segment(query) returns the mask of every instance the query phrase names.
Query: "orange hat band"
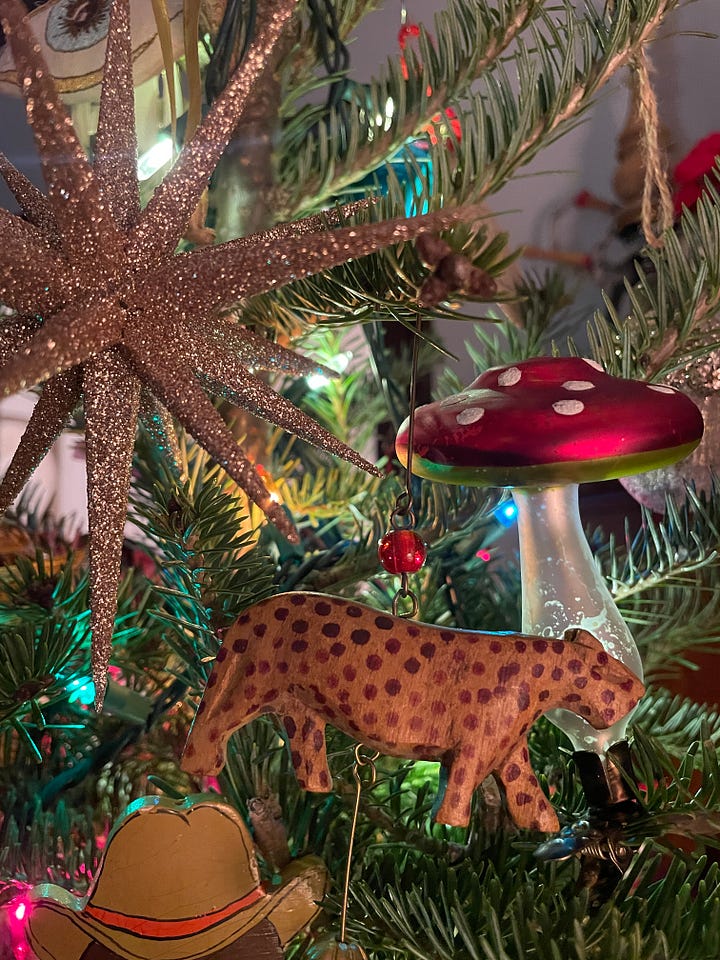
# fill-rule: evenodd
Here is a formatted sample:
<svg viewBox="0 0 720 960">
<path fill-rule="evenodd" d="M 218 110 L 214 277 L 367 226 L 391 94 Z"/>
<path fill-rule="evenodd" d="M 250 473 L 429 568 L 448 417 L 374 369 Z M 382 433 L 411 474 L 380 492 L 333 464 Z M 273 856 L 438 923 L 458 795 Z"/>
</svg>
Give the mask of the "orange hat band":
<svg viewBox="0 0 720 960">
<path fill-rule="evenodd" d="M 184 918 L 173 920 L 157 920 L 149 918 L 131 916 L 88 904 L 83 912 L 103 925 L 131 932 L 135 935 L 153 939 L 176 939 L 193 935 L 201 932 L 232 916 L 238 912 L 251 906 L 266 895 L 260 886 L 244 897 L 215 912 L 199 917 Z"/>
</svg>

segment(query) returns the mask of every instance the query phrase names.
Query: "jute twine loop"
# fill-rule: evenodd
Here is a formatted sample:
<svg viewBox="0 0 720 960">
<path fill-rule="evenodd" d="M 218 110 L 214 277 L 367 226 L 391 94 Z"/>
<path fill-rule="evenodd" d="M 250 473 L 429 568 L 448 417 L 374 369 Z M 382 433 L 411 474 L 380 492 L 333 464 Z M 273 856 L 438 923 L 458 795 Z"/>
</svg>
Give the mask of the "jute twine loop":
<svg viewBox="0 0 720 960">
<path fill-rule="evenodd" d="M 652 66 L 644 43 L 629 61 L 637 79 L 638 106 L 642 127 L 641 146 L 645 168 L 641 212 L 641 225 L 647 244 L 660 249 L 664 242 L 662 236 L 664 232 L 672 227 L 674 216 L 673 202 L 666 165 L 666 159 L 661 148 L 659 138 L 659 121 L 657 100 L 651 81 Z M 657 211 L 655 202 L 657 196 Z"/>
</svg>

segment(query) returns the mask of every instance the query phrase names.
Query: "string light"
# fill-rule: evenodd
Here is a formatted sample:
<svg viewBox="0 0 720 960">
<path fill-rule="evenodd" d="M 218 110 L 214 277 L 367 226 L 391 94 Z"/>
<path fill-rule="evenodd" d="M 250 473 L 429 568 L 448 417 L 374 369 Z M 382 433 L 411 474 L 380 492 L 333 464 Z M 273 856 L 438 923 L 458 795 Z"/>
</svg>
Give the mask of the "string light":
<svg viewBox="0 0 720 960">
<path fill-rule="evenodd" d="M 501 504 L 493 510 L 493 515 L 500 524 L 505 527 L 510 527 L 515 523 L 518 511 L 516 505 L 512 502 L 506 502 Z"/>
<path fill-rule="evenodd" d="M 353 355 L 351 351 L 346 351 L 338 354 L 325 365 L 328 366 L 339 374 L 343 373 L 347 368 Z M 315 391 L 321 389 L 328 385 L 331 381 L 328 377 L 321 373 L 314 373 L 309 375 L 305 378 L 308 389 Z"/>
<path fill-rule="evenodd" d="M 174 145 L 171 136 L 164 135 L 147 151 L 139 157 L 137 165 L 137 173 L 139 181 L 145 181 L 149 179 L 161 169 L 171 162 L 173 157 Z"/>
</svg>

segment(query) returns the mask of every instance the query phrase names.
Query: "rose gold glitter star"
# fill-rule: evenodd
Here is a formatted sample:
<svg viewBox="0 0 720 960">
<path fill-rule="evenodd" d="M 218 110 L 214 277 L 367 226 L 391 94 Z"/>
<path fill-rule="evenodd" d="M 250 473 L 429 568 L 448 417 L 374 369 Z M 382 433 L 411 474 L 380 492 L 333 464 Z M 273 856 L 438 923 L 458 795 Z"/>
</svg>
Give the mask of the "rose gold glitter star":
<svg viewBox="0 0 720 960">
<path fill-rule="evenodd" d="M 88 161 L 18 0 L 0 0 L 0 15 L 13 52 L 48 191 L 45 197 L 0 154 L 0 171 L 23 211 L 21 218 L 0 209 L 0 300 L 17 312 L 0 323 L 0 396 L 45 383 L 27 429 L 0 485 L 0 511 L 11 504 L 79 402 L 85 407 L 93 670 L 98 705 L 102 702 L 114 623 L 122 542 L 137 421 L 142 418 L 172 455 L 168 409 L 289 538 L 297 537 L 291 522 L 275 502 L 215 408 L 210 396 L 221 396 L 366 470 L 374 468 L 255 376 L 254 369 L 282 369 L 298 375 L 316 369 L 316 365 L 218 316 L 218 308 L 457 221 L 460 211 L 337 228 L 338 214 L 316 217 L 187 254 L 174 251 L 216 165 L 252 97 L 252 91 L 272 60 L 272 51 L 293 12 L 296 0 L 270 0 L 274 14 L 145 209 L 139 204 L 128 0 L 115 0 L 110 23 L 94 161 Z"/>
</svg>

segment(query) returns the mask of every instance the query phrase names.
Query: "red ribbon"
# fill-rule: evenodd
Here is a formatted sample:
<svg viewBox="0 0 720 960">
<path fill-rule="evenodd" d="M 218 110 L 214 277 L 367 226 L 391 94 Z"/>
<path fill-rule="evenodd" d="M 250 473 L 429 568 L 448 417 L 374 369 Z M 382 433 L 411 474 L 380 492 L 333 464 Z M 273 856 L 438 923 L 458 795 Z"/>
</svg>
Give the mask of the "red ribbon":
<svg viewBox="0 0 720 960">
<path fill-rule="evenodd" d="M 136 935 L 156 939 L 176 939 L 200 933 L 252 905 L 265 896 L 263 889 L 258 887 L 244 897 L 219 910 L 203 916 L 166 920 L 157 920 L 149 918 L 130 916 L 107 909 L 88 904 L 82 912 L 106 926 L 131 932 Z"/>
</svg>

